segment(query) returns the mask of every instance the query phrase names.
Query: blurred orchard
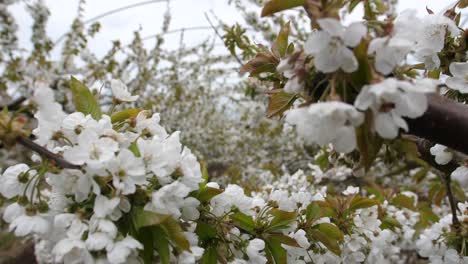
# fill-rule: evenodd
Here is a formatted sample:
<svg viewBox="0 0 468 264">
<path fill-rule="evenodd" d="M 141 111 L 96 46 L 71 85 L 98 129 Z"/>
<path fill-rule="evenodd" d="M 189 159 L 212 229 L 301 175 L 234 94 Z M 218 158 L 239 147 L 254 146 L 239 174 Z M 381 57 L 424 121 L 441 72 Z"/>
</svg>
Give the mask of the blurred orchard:
<svg viewBox="0 0 468 264">
<path fill-rule="evenodd" d="M 2 0 L 0 7 L 0 201 L 1 205 L 0 260 L 4 263 L 223 263 L 239 264 L 290 263 L 468 263 L 468 95 L 468 33 L 464 25 L 467 0 L 452 1 L 441 13 L 429 9 L 396 11 L 396 0 L 232 0 L 228 2 L 244 20 L 231 24 L 212 13 L 205 14 L 209 27 L 172 30 L 169 5 L 151 47 L 144 43 L 148 39 L 136 30 L 130 45 L 115 39 L 106 54 L 98 54 L 88 43 L 103 31 L 98 18 L 122 11 L 109 6 L 110 13 L 84 20 L 85 1 L 81 0 L 70 30 L 58 39 L 52 39 L 46 30 L 50 12 L 43 0 L 23 1 L 33 22 L 29 48 L 20 46 L 18 20 L 10 9 L 21 0 Z M 197 29 L 208 30 L 206 41 L 188 46 L 184 33 Z M 180 44 L 169 49 L 164 45 L 167 35 L 176 33 Z M 356 12 L 363 15 L 356 19 L 347 19 Z"/>
</svg>

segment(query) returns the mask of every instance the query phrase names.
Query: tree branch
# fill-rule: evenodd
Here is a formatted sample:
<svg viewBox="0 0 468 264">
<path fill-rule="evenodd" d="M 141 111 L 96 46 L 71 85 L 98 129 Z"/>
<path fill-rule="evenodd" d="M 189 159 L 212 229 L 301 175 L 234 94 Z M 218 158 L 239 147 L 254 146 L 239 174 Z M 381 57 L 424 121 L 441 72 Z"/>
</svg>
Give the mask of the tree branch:
<svg viewBox="0 0 468 264">
<path fill-rule="evenodd" d="M 448 174 L 446 176 L 445 174 L 444 180 L 447 194 L 447 198 L 448 198 L 452 213 L 452 223 L 455 229 L 458 230 L 459 230 L 460 226 L 460 224 L 459 220 L 457 216 L 457 207 L 455 198 L 452 191 L 451 184 L 451 176 L 452 175 Z"/>
<path fill-rule="evenodd" d="M 451 100 L 439 95 L 431 94 L 428 97 L 428 108 L 424 115 L 415 119 L 406 119 L 409 126 L 409 133 L 436 143 L 441 144 L 468 155 L 468 106 Z"/>
<path fill-rule="evenodd" d="M 25 147 L 34 151 L 50 160 L 54 161 L 56 165 L 62 168 L 71 169 L 79 169 L 82 167 L 81 166 L 73 164 L 67 161 L 61 157 L 56 154 L 51 152 L 45 148 L 39 145 L 30 139 L 25 137 L 17 137 L 17 142 Z"/>
<path fill-rule="evenodd" d="M 409 135 L 402 136 L 414 142 L 417 146 L 420 158 L 426 162 L 435 169 L 441 172 L 439 176 L 445 185 L 448 200 L 451 208 L 452 216 L 452 224 L 457 231 L 460 226 L 460 223 L 457 214 L 457 203 L 452 191 L 451 182 L 451 173 L 459 166 L 457 162 L 453 159 L 447 164 L 443 165 L 438 164 L 435 160 L 435 158 L 430 152 L 430 148 L 436 144 L 424 139 Z"/>
<path fill-rule="evenodd" d="M 23 96 L 20 97 L 14 100 L 8 104 L 3 106 L 0 106 L 0 110 L 6 107 L 7 107 L 9 111 L 13 111 L 18 110 L 21 106 L 21 104 L 27 100 L 27 98 Z"/>
</svg>

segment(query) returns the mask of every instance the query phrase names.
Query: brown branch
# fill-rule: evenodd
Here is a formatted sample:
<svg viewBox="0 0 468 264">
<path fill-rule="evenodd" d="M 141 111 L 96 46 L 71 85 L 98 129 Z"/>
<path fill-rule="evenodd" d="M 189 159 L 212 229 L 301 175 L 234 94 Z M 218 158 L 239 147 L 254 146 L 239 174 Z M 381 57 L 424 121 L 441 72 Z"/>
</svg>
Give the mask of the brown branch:
<svg viewBox="0 0 468 264">
<path fill-rule="evenodd" d="M 455 230 L 459 230 L 460 224 L 460 223 L 457 216 L 457 207 L 455 198 L 452 191 L 451 182 L 451 176 L 452 175 L 449 174 L 445 175 L 444 180 L 446 186 L 447 198 L 448 198 L 452 213 L 452 223 L 455 229 Z"/>
<path fill-rule="evenodd" d="M 18 110 L 21 106 L 21 104 L 27 100 L 27 98 L 23 96 L 20 97 L 14 100 L 8 104 L 3 106 L 0 106 L 0 110 L 5 108 L 6 107 L 10 111 Z"/>
<path fill-rule="evenodd" d="M 17 142 L 25 147 L 34 151 L 50 160 L 51 160 L 58 166 L 62 168 L 71 169 L 79 169 L 82 167 L 81 166 L 73 164 L 67 161 L 61 157 L 56 154 L 51 152 L 45 148 L 39 145 L 30 139 L 25 137 L 17 137 Z"/>
<path fill-rule="evenodd" d="M 410 133 L 417 136 L 439 144 L 441 144 L 468 155 L 468 141 L 467 137 L 468 133 L 468 106 L 451 100 L 439 95 L 432 94 L 427 96 L 429 105 L 427 110 L 424 115 L 416 119 L 405 119 L 408 123 Z"/>
<path fill-rule="evenodd" d="M 421 159 L 428 163 L 432 167 L 445 174 L 449 175 L 459 166 L 456 160 L 453 159 L 448 163 L 444 165 L 438 164 L 435 160 L 435 156 L 430 153 L 430 149 L 436 144 L 428 140 L 410 135 L 403 135 L 402 137 L 409 140 L 413 141 L 416 145 Z"/>
<path fill-rule="evenodd" d="M 435 156 L 430 153 L 430 148 L 434 146 L 435 144 L 425 139 L 422 139 L 414 136 L 408 135 L 404 135 L 403 137 L 412 141 L 417 145 L 418 151 L 421 159 L 426 162 L 435 169 L 442 173 L 439 175 L 445 186 L 448 200 L 451 208 L 452 216 L 452 224 L 457 231 L 460 226 L 460 223 L 457 214 L 457 202 L 453 194 L 451 183 L 451 173 L 459 166 L 457 162 L 453 159 L 448 163 L 444 165 L 438 164 L 435 160 Z"/>
</svg>

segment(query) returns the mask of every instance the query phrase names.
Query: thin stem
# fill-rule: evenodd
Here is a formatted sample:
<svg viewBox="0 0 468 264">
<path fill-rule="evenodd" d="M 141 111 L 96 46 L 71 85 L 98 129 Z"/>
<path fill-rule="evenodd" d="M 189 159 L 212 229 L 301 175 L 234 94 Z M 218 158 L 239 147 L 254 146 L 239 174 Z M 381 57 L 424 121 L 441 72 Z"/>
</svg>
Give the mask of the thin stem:
<svg viewBox="0 0 468 264">
<path fill-rule="evenodd" d="M 444 180 L 446 187 L 447 197 L 449 201 L 452 213 L 452 223 L 455 229 L 458 230 L 460 226 L 460 223 L 457 216 L 457 208 L 455 198 L 454 198 L 451 186 L 451 176 L 448 174 L 446 174 L 444 178 Z"/>
<path fill-rule="evenodd" d="M 208 22 L 214 31 L 216 35 L 220 38 L 220 40 L 224 42 L 223 38 L 211 21 L 208 16 L 206 12 L 205 14 L 205 17 Z M 232 54 L 233 56 L 240 65 L 241 66 L 243 66 L 242 60 L 235 54 Z"/>
</svg>

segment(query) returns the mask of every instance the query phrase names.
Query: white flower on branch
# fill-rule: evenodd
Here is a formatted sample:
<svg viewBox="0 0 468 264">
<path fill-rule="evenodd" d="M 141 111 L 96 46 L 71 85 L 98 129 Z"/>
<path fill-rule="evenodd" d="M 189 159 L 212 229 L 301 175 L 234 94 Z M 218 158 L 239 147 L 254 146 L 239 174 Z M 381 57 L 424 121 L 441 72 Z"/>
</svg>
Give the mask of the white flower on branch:
<svg viewBox="0 0 468 264">
<path fill-rule="evenodd" d="M 446 85 L 450 88 L 458 91 L 462 93 L 468 93 L 468 62 L 454 62 L 450 64 L 449 68 L 450 72 L 453 76 L 446 79 Z"/>
<path fill-rule="evenodd" d="M 381 137 L 391 139 L 397 137 L 400 128 L 408 132 L 408 126 L 403 117 L 414 118 L 422 116 L 426 110 L 428 106 L 427 98 L 425 93 L 435 92 L 436 82 L 430 79 L 425 79 L 417 81 L 413 83 L 405 81 L 401 81 L 394 78 L 389 78 L 379 83 L 364 86 L 356 99 L 354 104 L 358 109 L 363 110 L 371 109 L 374 114 L 374 128 Z"/>
<path fill-rule="evenodd" d="M 453 37 L 457 35 L 460 31 L 453 20 L 443 15 L 431 14 L 426 16 L 421 20 L 420 29 L 416 29 L 417 44 L 414 48 L 416 57 L 420 59 L 425 63 L 426 69 L 433 70 L 440 66 L 440 61 L 438 54 L 444 47 L 445 39 L 448 34 Z M 418 21 L 410 21 L 411 25 L 414 25 Z"/>
<path fill-rule="evenodd" d="M 437 164 L 443 165 L 447 164 L 451 161 L 453 157 L 453 153 L 449 151 L 447 147 L 439 144 L 437 144 L 430 148 L 430 153 L 435 156 L 435 160 Z"/>
<path fill-rule="evenodd" d="M 132 237 L 128 235 L 127 235 L 124 239 L 115 243 L 114 245 L 107 249 L 107 257 L 110 263 L 120 264 L 125 262 L 128 261 L 129 256 L 132 255 L 137 254 L 137 250 L 139 250 L 143 249 L 143 245 L 138 241 Z"/>
<path fill-rule="evenodd" d="M 360 125 L 364 119 L 363 115 L 351 105 L 339 102 L 326 102 L 322 103 L 316 103 L 309 106 L 291 110 L 286 113 L 286 121 L 291 124 L 296 126 L 299 135 L 308 143 L 316 143 L 321 146 L 331 143 L 337 151 L 346 153 L 350 152 L 356 148 L 356 144 L 355 127 Z"/>
<path fill-rule="evenodd" d="M 359 187 L 349 186 L 348 186 L 345 191 L 341 192 L 345 195 L 351 195 L 358 194 L 360 189 Z"/>
<path fill-rule="evenodd" d="M 254 239 L 249 242 L 249 243 L 246 250 L 249 260 L 250 263 L 263 264 L 267 263 L 267 258 L 260 252 L 265 249 L 265 243 L 263 240 L 259 239 Z"/>
<path fill-rule="evenodd" d="M 326 18 L 322 19 L 318 19 L 317 21 L 322 30 L 315 31 L 308 39 L 304 46 L 305 53 L 314 55 L 314 64 L 318 71 L 326 73 L 331 73 L 340 69 L 348 73 L 356 71 L 358 68 L 358 62 L 353 52 L 349 47 L 356 47 L 367 32 L 366 26 L 360 22 L 351 23 L 347 28 L 341 24 L 339 20 L 331 18 Z"/>
<path fill-rule="evenodd" d="M 131 102 L 135 101 L 140 97 L 137 95 L 132 96 L 128 89 L 128 88 L 121 80 L 113 79 L 110 83 L 111 88 L 113 95 L 117 100 L 125 102 Z"/>
<path fill-rule="evenodd" d="M 34 170 L 30 170 L 29 166 L 25 164 L 17 164 L 6 169 L 4 173 L 0 175 L 0 182 L 1 180 L 0 189 L 0 193 L 6 198 L 10 199 L 16 196 L 25 194 L 29 198 L 31 198 L 33 188 L 33 184 L 30 184 L 30 186 L 27 184 L 36 173 Z M 27 186 L 28 190 L 26 191 Z"/>
</svg>

